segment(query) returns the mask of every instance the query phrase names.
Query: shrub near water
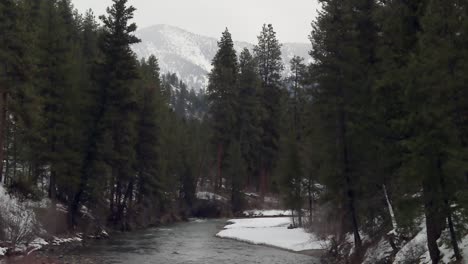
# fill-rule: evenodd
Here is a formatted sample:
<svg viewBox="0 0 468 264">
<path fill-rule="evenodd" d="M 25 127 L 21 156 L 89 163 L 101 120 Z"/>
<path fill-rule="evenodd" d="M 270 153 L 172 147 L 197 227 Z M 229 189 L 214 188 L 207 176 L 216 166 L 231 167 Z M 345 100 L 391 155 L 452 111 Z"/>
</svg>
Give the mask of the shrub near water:
<svg viewBox="0 0 468 264">
<path fill-rule="evenodd" d="M 0 241 L 4 241 L 16 245 L 30 242 L 33 238 L 38 225 L 37 222 L 36 217 L 32 209 L 17 199 L 9 195 L 1 185 L 0 188 Z"/>
</svg>

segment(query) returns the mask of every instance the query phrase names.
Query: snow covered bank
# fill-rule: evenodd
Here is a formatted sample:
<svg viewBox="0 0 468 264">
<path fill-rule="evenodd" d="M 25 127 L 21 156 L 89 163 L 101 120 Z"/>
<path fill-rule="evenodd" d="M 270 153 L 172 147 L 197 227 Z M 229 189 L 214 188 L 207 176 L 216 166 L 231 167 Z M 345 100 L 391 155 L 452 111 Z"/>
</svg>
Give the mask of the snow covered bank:
<svg viewBox="0 0 468 264">
<path fill-rule="evenodd" d="M 289 210 L 248 210 L 243 212 L 243 215 L 247 217 L 264 217 L 283 216 L 291 216 L 292 214 L 293 213 Z"/>
<path fill-rule="evenodd" d="M 10 196 L 2 185 L 0 183 L 0 225 L 2 228 L 1 232 L 6 240 L 7 243 L 14 244 L 24 243 L 30 241 L 38 230 L 37 231 L 38 224 L 36 216 L 31 207 L 26 203 L 20 201 L 14 197 Z"/>
<path fill-rule="evenodd" d="M 364 258 L 363 264 L 372 264 L 384 260 L 393 260 L 392 264 L 404 264 L 408 263 L 423 264 L 430 264 L 431 260 L 427 245 L 427 232 L 425 224 L 423 220 L 419 226 L 419 232 L 410 240 L 402 245 L 401 249 L 398 251 L 393 259 L 391 257 L 393 251 L 387 240 L 382 238 L 376 245 L 368 249 Z M 438 241 L 440 253 L 442 258 L 440 262 L 442 264 L 454 263 L 454 254 L 451 246 L 447 245 L 449 235 L 448 230 L 444 230 L 442 236 Z M 463 238 L 459 244 L 463 256 L 465 261 L 464 263 L 468 263 L 468 235 Z"/>
<path fill-rule="evenodd" d="M 214 193 L 210 192 L 197 192 L 196 195 L 197 198 L 203 200 L 212 200 L 223 201 L 223 202 L 228 200 L 226 198 Z"/>
<path fill-rule="evenodd" d="M 8 249 L 9 248 L 0 247 L 0 257 L 4 256 L 6 253 Z"/>
<path fill-rule="evenodd" d="M 420 225 L 421 229 L 415 237 L 403 246 L 400 250 L 396 255 L 393 264 L 401 264 L 408 263 L 408 259 L 412 259 L 419 260 L 419 264 L 427 264 L 431 263 L 431 260 L 427 245 L 427 232 L 424 220 Z M 442 237 L 438 241 L 440 253 L 442 258 L 440 263 L 446 264 L 454 262 L 454 254 L 450 245 L 444 244 L 444 241 L 448 241 L 449 234 L 447 229 L 442 233 Z M 464 237 L 459 245 L 466 264 L 468 259 L 468 235 Z"/>
<path fill-rule="evenodd" d="M 67 243 L 74 243 L 82 241 L 82 234 L 70 237 L 53 237 L 44 229 L 39 216 L 34 212 L 40 209 L 49 209 L 52 205 L 50 199 L 45 198 L 39 201 L 25 200 L 20 200 L 14 196 L 10 196 L 2 184 L 0 184 L 0 258 L 6 255 L 27 255 L 44 247 L 50 245 L 59 245 Z M 56 203 L 56 210 L 64 214 L 67 213 L 67 208 L 62 204 Z M 89 211 L 83 211 L 88 209 L 84 207 L 81 210 L 83 214 L 93 218 Z M 107 232 L 106 234 L 102 234 L 103 237 L 108 236 Z"/>
<path fill-rule="evenodd" d="M 325 242 L 318 239 L 312 234 L 308 233 L 303 228 L 291 229 L 286 228 L 293 222 L 289 217 L 276 217 L 274 218 L 261 218 L 235 219 L 229 220 L 224 230 L 220 231 L 216 236 L 222 238 L 227 238 L 254 244 L 272 246 L 293 251 L 318 250 L 323 249 L 326 244 Z"/>
</svg>

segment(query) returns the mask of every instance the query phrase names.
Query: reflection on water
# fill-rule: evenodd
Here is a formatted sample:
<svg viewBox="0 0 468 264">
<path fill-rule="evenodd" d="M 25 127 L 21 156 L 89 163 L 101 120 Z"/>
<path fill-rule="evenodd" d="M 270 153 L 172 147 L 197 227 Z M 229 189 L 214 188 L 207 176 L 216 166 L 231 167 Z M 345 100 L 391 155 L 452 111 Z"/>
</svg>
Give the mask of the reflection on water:
<svg viewBox="0 0 468 264">
<path fill-rule="evenodd" d="M 226 222 L 222 220 L 197 220 L 189 223 L 183 223 L 164 228 L 156 228 L 143 231 L 115 235 L 111 240 L 93 241 L 85 247 L 77 249 L 69 253 L 77 258 L 90 259 L 102 264 L 113 264 L 130 263 L 147 264 L 151 263 L 164 264 L 188 264 L 193 263 L 202 264 L 239 263 L 245 264 L 254 263 L 277 264 L 319 263 L 316 258 L 262 246 L 256 246 L 230 240 L 213 237 Z"/>
</svg>

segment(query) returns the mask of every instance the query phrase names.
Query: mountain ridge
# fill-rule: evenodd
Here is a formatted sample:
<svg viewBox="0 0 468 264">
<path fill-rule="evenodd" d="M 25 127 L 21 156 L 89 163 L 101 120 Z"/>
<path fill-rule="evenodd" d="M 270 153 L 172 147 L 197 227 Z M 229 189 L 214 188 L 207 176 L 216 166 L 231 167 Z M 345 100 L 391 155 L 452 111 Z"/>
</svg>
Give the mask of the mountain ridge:
<svg viewBox="0 0 468 264">
<path fill-rule="evenodd" d="M 163 24 L 159 24 L 147 27 L 137 31 L 135 35 L 143 41 L 132 46 L 132 48 L 139 58 L 146 58 L 154 54 L 158 59 L 162 73 L 170 72 L 175 73 L 185 82 L 191 87 L 197 90 L 206 88 L 208 81 L 208 74 L 211 69 L 211 62 L 216 53 L 218 48 L 217 44 L 218 40 L 215 38 L 194 33 L 179 27 Z M 304 57 L 309 61 L 308 53 L 310 49 L 310 44 L 291 42 L 289 43 L 283 43 L 282 51 L 283 62 L 285 65 L 285 75 L 289 74 L 289 60 L 295 55 Z M 243 41 L 234 41 L 234 45 L 238 55 L 244 48 L 253 49 L 254 44 Z"/>
</svg>

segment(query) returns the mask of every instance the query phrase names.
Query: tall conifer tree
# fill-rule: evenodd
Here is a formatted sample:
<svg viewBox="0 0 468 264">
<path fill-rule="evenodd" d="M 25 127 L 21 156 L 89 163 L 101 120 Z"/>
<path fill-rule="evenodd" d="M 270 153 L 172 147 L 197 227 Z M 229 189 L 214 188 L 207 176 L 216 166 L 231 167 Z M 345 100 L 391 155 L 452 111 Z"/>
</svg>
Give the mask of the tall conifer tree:
<svg viewBox="0 0 468 264">
<path fill-rule="evenodd" d="M 102 113 L 100 142 L 100 154 L 102 158 L 108 165 L 106 172 L 111 190 L 110 195 L 110 201 L 111 221 L 117 225 L 123 223 L 124 213 L 132 193 L 135 182 L 135 165 L 136 121 L 135 81 L 138 77 L 136 60 L 130 45 L 141 41 L 132 34 L 137 30 L 136 24 L 130 22 L 136 8 L 127 5 L 127 0 L 113 0 L 113 5 L 107 9 L 107 16 L 100 17 L 104 25 L 101 46 L 104 57 L 104 61 L 101 67 L 102 75 L 100 82 L 100 86 L 104 108 Z M 120 228 L 127 228 L 123 224 Z"/>
<path fill-rule="evenodd" d="M 280 87 L 281 73 L 284 67 L 281 58 L 281 45 L 278 40 L 272 24 L 264 25 L 258 37 L 258 43 L 254 48 L 254 56 L 258 67 L 258 71 L 261 79 L 262 106 L 264 113 L 262 120 L 262 128 L 263 128 L 261 156 L 259 176 L 259 188 L 263 195 L 267 188 L 267 183 L 274 168 L 276 163 L 279 145 L 279 122 L 282 92 Z"/>
<path fill-rule="evenodd" d="M 210 105 L 209 113 L 210 117 L 210 121 L 213 129 L 213 145 L 216 150 L 217 178 L 216 187 L 220 187 L 222 183 L 222 173 L 224 165 L 224 157 L 228 147 L 232 140 L 238 137 L 238 120 L 236 111 L 238 106 L 237 104 L 238 92 L 238 78 L 239 69 L 237 57 L 231 35 L 227 28 L 223 33 L 218 45 L 219 48 L 212 62 L 213 68 L 209 76 L 208 94 L 208 98 Z"/>
</svg>

